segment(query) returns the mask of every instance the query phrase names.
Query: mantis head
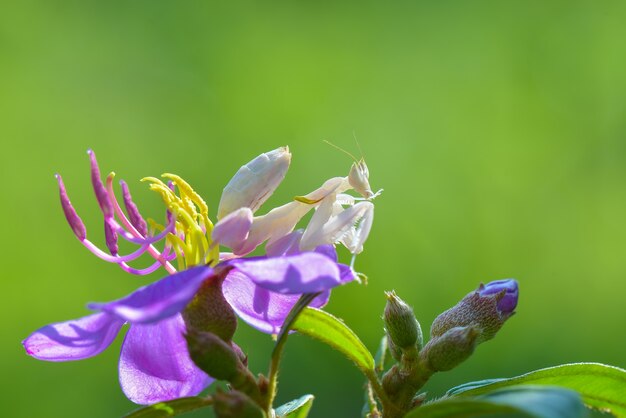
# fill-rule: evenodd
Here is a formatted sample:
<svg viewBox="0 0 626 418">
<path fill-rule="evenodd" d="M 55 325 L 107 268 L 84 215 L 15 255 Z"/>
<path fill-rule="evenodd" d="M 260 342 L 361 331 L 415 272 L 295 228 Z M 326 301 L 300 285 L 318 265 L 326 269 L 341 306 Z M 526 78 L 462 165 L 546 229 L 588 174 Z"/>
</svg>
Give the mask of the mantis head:
<svg viewBox="0 0 626 418">
<path fill-rule="evenodd" d="M 356 161 L 352 164 L 351 169 L 348 176 L 348 180 L 351 187 L 365 199 L 369 199 L 374 198 L 377 194 L 373 193 L 370 186 L 369 181 L 369 171 L 364 159 L 361 158 L 360 160 Z"/>
</svg>

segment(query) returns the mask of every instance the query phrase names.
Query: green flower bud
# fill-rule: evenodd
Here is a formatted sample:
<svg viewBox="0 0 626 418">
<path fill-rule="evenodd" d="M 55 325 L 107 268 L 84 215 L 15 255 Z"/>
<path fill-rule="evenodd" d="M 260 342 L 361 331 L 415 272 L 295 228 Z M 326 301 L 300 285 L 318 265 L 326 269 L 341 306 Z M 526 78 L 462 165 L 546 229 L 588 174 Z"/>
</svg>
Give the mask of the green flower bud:
<svg viewBox="0 0 626 418">
<path fill-rule="evenodd" d="M 228 270 L 224 270 L 214 277 L 204 282 L 194 298 L 187 306 L 183 312 L 183 316 L 188 330 L 208 332 L 216 335 L 226 342 L 230 342 L 237 328 L 237 316 L 222 294 L 222 282 Z"/>
<path fill-rule="evenodd" d="M 456 305 L 439 315 L 434 321 L 431 327 L 431 338 L 440 337 L 449 330 L 456 327 L 472 326 L 480 330 L 480 334 L 476 343 L 481 343 L 494 337 L 505 321 L 513 315 L 518 300 L 518 288 L 516 280 L 509 279 L 489 283 L 485 286 L 481 284 L 477 290 L 469 293 Z"/>
<path fill-rule="evenodd" d="M 209 332 L 204 332 L 192 330 L 188 330 L 186 337 L 189 353 L 191 358 L 197 366 L 209 375 L 219 380 L 232 381 L 236 379 L 243 367 L 240 361 L 238 353 L 227 343 L 217 336 Z"/>
<path fill-rule="evenodd" d="M 445 371 L 450 370 L 457 366 L 469 357 L 473 352 L 478 342 L 480 332 L 476 327 L 469 326 L 467 327 L 455 327 L 450 329 L 440 336 L 433 339 L 427 344 L 422 353 L 422 356 L 426 361 L 428 368 L 433 371 Z"/>
<path fill-rule="evenodd" d="M 397 361 L 400 362 L 402 358 L 402 353 L 401 349 L 398 348 L 390 337 L 388 331 L 387 333 L 387 343 L 388 349 L 393 358 Z"/>
<path fill-rule="evenodd" d="M 383 319 L 389 339 L 390 347 L 394 347 L 392 354 L 397 359 L 393 351 L 399 349 L 406 349 L 411 347 L 415 347 L 420 350 L 423 344 L 423 338 L 421 328 L 419 323 L 415 317 L 412 309 L 403 300 L 398 297 L 394 291 L 385 293 L 387 298 L 387 303 L 385 307 Z"/>
<path fill-rule="evenodd" d="M 214 399 L 214 410 L 218 418 L 266 418 L 266 415 L 262 409 L 249 397 L 243 393 L 235 390 L 227 392 L 217 391 L 213 397 Z"/>
</svg>

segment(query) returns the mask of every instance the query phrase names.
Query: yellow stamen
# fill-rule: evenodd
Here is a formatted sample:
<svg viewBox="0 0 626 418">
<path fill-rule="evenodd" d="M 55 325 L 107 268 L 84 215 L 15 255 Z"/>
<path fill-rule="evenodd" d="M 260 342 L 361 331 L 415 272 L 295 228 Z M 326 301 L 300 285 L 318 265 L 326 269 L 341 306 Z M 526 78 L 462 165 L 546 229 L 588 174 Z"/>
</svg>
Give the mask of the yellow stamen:
<svg viewBox="0 0 626 418">
<path fill-rule="evenodd" d="M 177 234 L 184 236 L 184 240 L 179 236 L 175 234 L 168 235 L 168 241 L 176 253 L 179 265 L 184 265 L 186 269 L 195 265 L 208 263 L 215 265 L 219 260 L 219 246 L 211 246 L 211 233 L 213 229 L 213 225 L 208 216 L 208 207 L 203 199 L 194 191 L 192 187 L 179 176 L 166 172 L 163 177 L 173 182 L 176 186 L 179 195 L 160 179 L 153 177 L 147 177 L 141 180 L 150 183 L 150 189 L 158 193 L 163 200 L 167 208 L 177 220 L 176 226 Z"/>
</svg>

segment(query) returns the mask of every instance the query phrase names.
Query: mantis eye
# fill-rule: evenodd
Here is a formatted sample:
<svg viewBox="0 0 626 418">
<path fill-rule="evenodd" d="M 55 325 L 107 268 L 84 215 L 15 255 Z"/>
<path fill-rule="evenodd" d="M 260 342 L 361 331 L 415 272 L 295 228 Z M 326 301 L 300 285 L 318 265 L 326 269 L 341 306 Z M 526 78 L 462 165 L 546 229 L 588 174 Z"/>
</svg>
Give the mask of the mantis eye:
<svg viewBox="0 0 626 418">
<path fill-rule="evenodd" d="M 371 189 L 368 179 L 369 175 L 368 167 L 362 158 L 360 161 L 353 163 L 350 171 L 348 176 L 348 180 L 353 189 L 365 198 L 368 199 L 374 196 L 374 194 Z"/>
</svg>

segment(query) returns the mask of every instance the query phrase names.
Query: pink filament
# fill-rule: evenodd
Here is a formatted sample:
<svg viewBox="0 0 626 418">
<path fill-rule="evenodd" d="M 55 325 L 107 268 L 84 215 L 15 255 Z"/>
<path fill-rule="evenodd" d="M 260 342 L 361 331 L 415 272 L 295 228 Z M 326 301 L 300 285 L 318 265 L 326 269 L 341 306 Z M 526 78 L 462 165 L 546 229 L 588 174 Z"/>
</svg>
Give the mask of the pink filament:
<svg viewBox="0 0 626 418">
<path fill-rule="evenodd" d="M 107 191 L 115 213 L 119 218 L 123 225 L 134 237 L 145 241 L 146 237 L 142 236 L 130 222 L 125 215 L 120 206 L 115 196 L 112 184 L 112 176 L 108 176 L 107 181 Z M 159 251 L 150 244 L 146 244 L 148 253 L 160 263 L 171 274 L 178 272 Z"/>
</svg>

